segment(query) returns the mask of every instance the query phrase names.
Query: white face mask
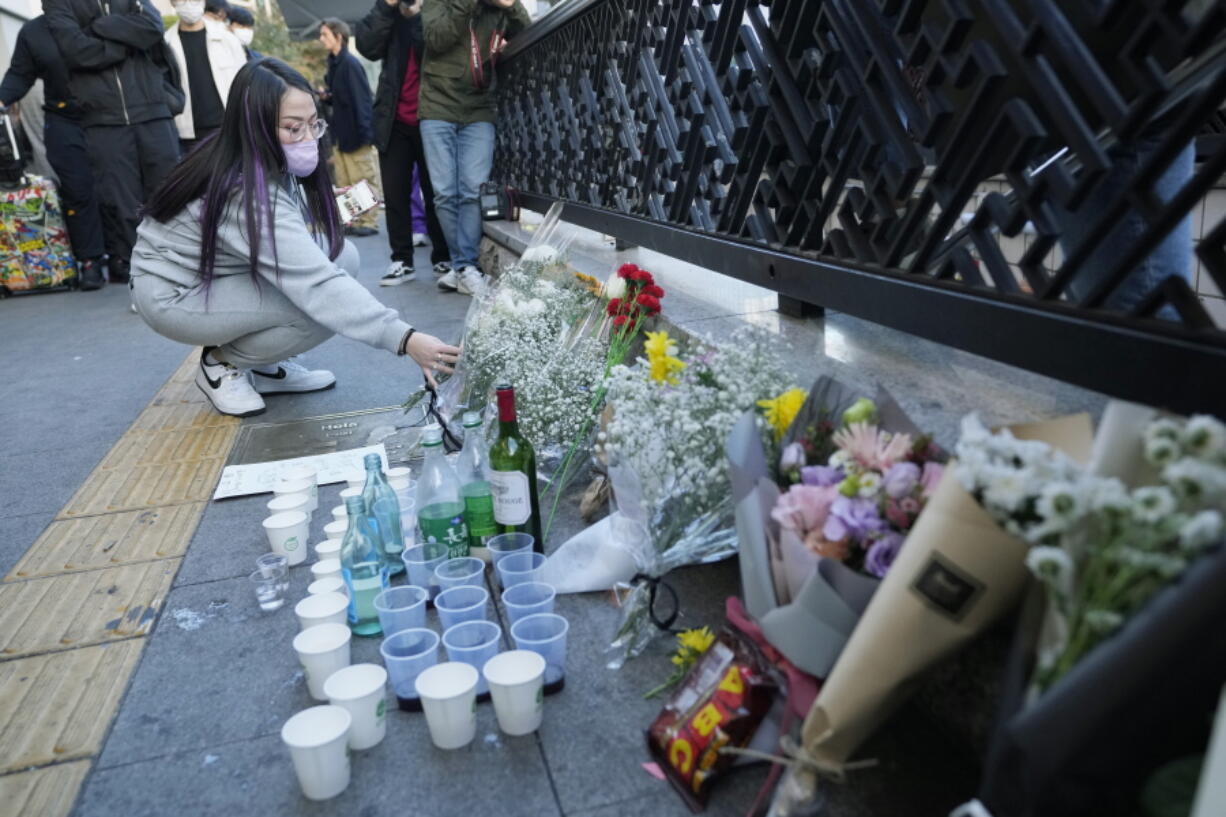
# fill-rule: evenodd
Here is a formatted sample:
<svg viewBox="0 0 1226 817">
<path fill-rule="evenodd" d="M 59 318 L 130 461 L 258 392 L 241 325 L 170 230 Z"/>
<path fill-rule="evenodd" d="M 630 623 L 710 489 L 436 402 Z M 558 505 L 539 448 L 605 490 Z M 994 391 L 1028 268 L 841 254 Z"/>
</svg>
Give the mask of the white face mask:
<svg viewBox="0 0 1226 817">
<path fill-rule="evenodd" d="M 244 46 L 250 46 L 253 40 L 254 32 L 253 28 L 241 27 L 239 28 L 232 29 L 233 33 Z"/>
<path fill-rule="evenodd" d="M 173 4 L 173 8 L 180 21 L 188 25 L 193 25 L 199 22 L 203 18 L 205 3 L 201 0 L 192 1 Z"/>
</svg>

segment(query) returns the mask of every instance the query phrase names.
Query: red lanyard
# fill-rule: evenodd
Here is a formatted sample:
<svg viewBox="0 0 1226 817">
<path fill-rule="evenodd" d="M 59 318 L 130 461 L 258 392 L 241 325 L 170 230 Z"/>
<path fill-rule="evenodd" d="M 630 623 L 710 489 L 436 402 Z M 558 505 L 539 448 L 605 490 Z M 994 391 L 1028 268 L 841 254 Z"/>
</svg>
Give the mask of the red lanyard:
<svg viewBox="0 0 1226 817">
<path fill-rule="evenodd" d="M 487 85 L 480 49 L 474 29 L 470 23 L 469 29 L 470 35 L 470 73 L 473 84 L 477 89 L 485 89 Z M 489 51 L 490 73 L 493 74 L 497 58 L 496 46 L 502 34 L 501 30 L 496 30 L 490 34 Z"/>
</svg>

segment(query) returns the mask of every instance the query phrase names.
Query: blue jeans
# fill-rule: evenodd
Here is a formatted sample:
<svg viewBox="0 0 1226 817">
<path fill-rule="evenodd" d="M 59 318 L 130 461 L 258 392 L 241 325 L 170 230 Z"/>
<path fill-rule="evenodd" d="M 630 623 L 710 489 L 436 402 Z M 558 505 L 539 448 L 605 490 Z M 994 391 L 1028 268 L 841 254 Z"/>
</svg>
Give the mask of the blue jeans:
<svg viewBox="0 0 1226 817">
<path fill-rule="evenodd" d="M 480 186 L 488 180 L 491 169 L 495 142 L 495 125 L 487 122 L 461 124 L 438 120 L 422 120 L 420 126 L 427 166 L 434 189 L 434 202 L 439 221 L 447 242 L 453 267 L 457 269 L 467 265 L 477 266 L 480 239 L 482 234 L 482 222 L 479 198 Z"/>
<path fill-rule="evenodd" d="M 1066 255 L 1081 245 L 1103 212 L 1122 195 L 1140 168 L 1157 149 L 1164 134 L 1160 132 L 1141 138 L 1134 149 L 1115 148 L 1108 152 L 1114 164 L 1105 178 L 1091 193 L 1075 213 L 1056 208 L 1063 231 L 1060 242 Z M 1182 277 L 1191 284 L 1193 249 L 1191 219 L 1184 217 L 1161 242 L 1114 290 L 1102 304 L 1109 309 L 1131 312 L 1163 281 L 1172 276 Z M 1090 294 L 1133 246 L 1149 226 L 1146 218 L 1134 208 L 1129 208 L 1114 228 L 1089 256 L 1066 290 L 1071 298 L 1080 299 Z M 1169 202 L 1193 176 L 1194 147 L 1190 143 L 1164 171 L 1154 186 L 1154 192 L 1161 201 Z M 1157 317 L 1176 321 L 1178 313 L 1167 305 L 1158 311 Z"/>
</svg>

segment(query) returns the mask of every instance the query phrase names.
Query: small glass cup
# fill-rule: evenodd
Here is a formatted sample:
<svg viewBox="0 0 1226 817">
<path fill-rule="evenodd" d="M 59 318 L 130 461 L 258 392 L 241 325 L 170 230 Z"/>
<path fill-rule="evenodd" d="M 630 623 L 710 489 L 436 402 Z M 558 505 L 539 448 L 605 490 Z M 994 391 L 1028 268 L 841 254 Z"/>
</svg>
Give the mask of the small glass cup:
<svg viewBox="0 0 1226 817">
<path fill-rule="evenodd" d="M 283 593 L 282 579 L 279 575 L 267 576 L 260 570 L 255 570 L 249 577 L 252 583 L 260 609 L 266 612 L 275 611 L 284 605 L 285 601 Z"/>
<path fill-rule="evenodd" d="M 280 578 L 281 587 L 280 592 L 284 595 L 288 590 L 289 585 L 288 578 L 288 557 L 284 555 L 275 553 L 266 553 L 256 560 L 257 572 L 267 578 Z"/>
</svg>

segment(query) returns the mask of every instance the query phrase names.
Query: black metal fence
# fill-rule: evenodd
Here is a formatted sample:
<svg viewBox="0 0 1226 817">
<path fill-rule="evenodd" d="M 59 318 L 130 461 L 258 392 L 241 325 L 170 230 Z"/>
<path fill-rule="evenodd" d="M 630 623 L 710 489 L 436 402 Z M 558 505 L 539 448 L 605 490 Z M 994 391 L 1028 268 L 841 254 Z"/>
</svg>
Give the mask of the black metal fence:
<svg viewBox="0 0 1226 817">
<path fill-rule="evenodd" d="M 1193 139 L 1220 126 L 1226 95 L 1226 3 L 1213 0 L 571 0 L 514 40 L 499 64 L 500 121 L 495 174 L 534 208 L 565 200 L 569 220 L 778 291 L 782 304 L 818 304 L 1107 393 L 1178 409 L 1226 414 L 1226 335 L 1215 326 L 1193 289 L 1197 267 L 1226 293 L 1226 217 L 1206 225 L 1194 251 L 1189 218 L 1226 170 L 1226 145 L 1206 139 L 1193 166 Z"/>
</svg>

